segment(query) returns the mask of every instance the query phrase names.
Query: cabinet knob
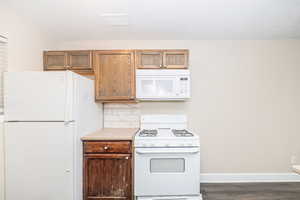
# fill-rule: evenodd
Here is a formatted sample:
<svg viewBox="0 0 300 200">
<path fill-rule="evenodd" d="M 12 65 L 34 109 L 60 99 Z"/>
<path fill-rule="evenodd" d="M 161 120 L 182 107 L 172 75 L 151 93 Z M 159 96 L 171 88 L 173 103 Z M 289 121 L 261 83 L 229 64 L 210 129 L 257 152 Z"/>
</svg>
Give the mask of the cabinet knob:
<svg viewBox="0 0 300 200">
<path fill-rule="evenodd" d="M 161 67 L 162 67 L 162 64 L 158 65 Z"/>
<path fill-rule="evenodd" d="M 106 146 L 105 145 L 104 150 L 108 150 L 109 148 L 110 147 Z"/>
<path fill-rule="evenodd" d="M 128 156 L 124 158 L 127 160 L 130 158 Z"/>
</svg>

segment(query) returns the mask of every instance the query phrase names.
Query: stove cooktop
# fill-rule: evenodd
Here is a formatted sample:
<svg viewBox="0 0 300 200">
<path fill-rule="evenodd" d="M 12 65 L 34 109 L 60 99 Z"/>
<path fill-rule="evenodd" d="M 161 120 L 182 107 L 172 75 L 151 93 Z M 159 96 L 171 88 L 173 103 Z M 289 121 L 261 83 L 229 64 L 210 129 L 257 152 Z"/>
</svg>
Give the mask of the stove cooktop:
<svg viewBox="0 0 300 200">
<path fill-rule="evenodd" d="M 134 142 L 136 147 L 192 147 L 199 146 L 199 137 L 196 135 L 185 129 L 179 129 L 163 128 L 160 128 L 156 129 L 143 129 L 138 132 L 135 137 L 135 141 Z"/>
<path fill-rule="evenodd" d="M 187 130 L 187 119 L 186 115 L 142 115 L 140 123 L 141 128 L 139 132 L 135 135 L 134 142 L 134 147 L 147 148 L 174 148 L 199 147 L 200 143 L 198 135 L 191 132 Z"/>
<path fill-rule="evenodd" d="M 140 137 L 156 137 L 158 132 L 157 130 L 153 129 L 144 129 L 140 131 L 139 134 Z"/>
<path fill-rule="evenodd" d="M 171 130 L 173 135 L 176 137 L 193 137 L 194 135 L 190 132 L 184 129 L 164 129 L 167 130 Z M 159 138 L 158 131 L 160 130 L 154 129 L 144 129 L 140 131 L 138 135 L 141 137 L 156 137 L 158 136 Z"/>
<path fill-rule="evenodd" d="M 172 131 L 175 136 L 178 137 L 193 137 L 194 135 L 190 132 L 186 131 L 188 130 L 183 129 L 181 130 L 173 129 Z"/>
</svg>

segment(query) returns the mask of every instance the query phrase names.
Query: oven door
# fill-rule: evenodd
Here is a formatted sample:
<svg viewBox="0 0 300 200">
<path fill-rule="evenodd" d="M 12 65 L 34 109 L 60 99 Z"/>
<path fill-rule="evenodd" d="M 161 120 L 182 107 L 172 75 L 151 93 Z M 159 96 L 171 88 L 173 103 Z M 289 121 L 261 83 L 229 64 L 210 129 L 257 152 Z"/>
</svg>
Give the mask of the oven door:
<svg viewBox="0 0 300 200">
<path fill-rule="evenodd" d="M 171 195 L 200 195 L 200 153 L 199 148 L 136 148 L 135 153 L 135 196 L 148 196 Z"/>
</svg>

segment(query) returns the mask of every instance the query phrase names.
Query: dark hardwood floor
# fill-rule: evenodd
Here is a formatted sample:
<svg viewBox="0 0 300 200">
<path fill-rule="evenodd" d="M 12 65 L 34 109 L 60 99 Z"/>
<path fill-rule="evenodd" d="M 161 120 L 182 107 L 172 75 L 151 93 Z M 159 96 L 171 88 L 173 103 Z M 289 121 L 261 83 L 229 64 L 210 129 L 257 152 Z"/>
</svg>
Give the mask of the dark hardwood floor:
<svg viewBox="0 0 300 200">
<path fill-rule="evenodd" d="M 203 200 L 300 200 L 300 183 L 227 183 L 225 184 L 201 184 L 201 191 L 203 196 Z"/>
</svg>

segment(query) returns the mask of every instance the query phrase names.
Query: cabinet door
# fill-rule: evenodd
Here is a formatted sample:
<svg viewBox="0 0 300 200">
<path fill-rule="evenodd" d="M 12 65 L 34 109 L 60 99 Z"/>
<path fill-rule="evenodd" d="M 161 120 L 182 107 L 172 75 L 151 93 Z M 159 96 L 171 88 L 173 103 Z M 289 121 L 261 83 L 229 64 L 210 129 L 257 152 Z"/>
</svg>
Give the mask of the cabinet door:
<svg viewBox="0 0 300 200">
<path fill-rule="evenodd" d="M 131 100 L 135 99 L 135 74 L 134 55 L 134 51 L 118 50 L 112 51 L 95 51 L 93 56 L 94 60 L 95 68 L 96 100 L 104 101 L 117 100 Z"/>
<path fill-rule="evenodd" d="M 78 70 L 84 72 L 93 72 L 92 63 L 92 52 L 90 51 L 68 51 L 68 63 L 69 69 L 74 70 Z"/>
<path fill-rule="evenodd" d="M 132 162 L 130 154 L 92 154 L 90 155 L 85 155 L 84 162 L 84 196 L 85 200 L 99 199 L 112 200 L 117 199 L 132 200 Z"/>
<path fill-rule="evenodd" d="M 45 51 L 44 54 L 44 70 L 66 70 L 67 68 L 67 53 L 63 51 Z"/>
<path fill-rule="evenodd" d="M 163 67 L 169 69 L 184 69 L 188 68 L 188 50 L 165 50 L 163 54 Z"/>
<path fill-rule="evenodd" d="M 136 53 L 136 62 L 137 68 L 142 69 L 158 69 L 162 67 L 163 61 L 162 63 L 163 57 L 163 52 L 160 50 L 137 50 Z"/>
</svg>

